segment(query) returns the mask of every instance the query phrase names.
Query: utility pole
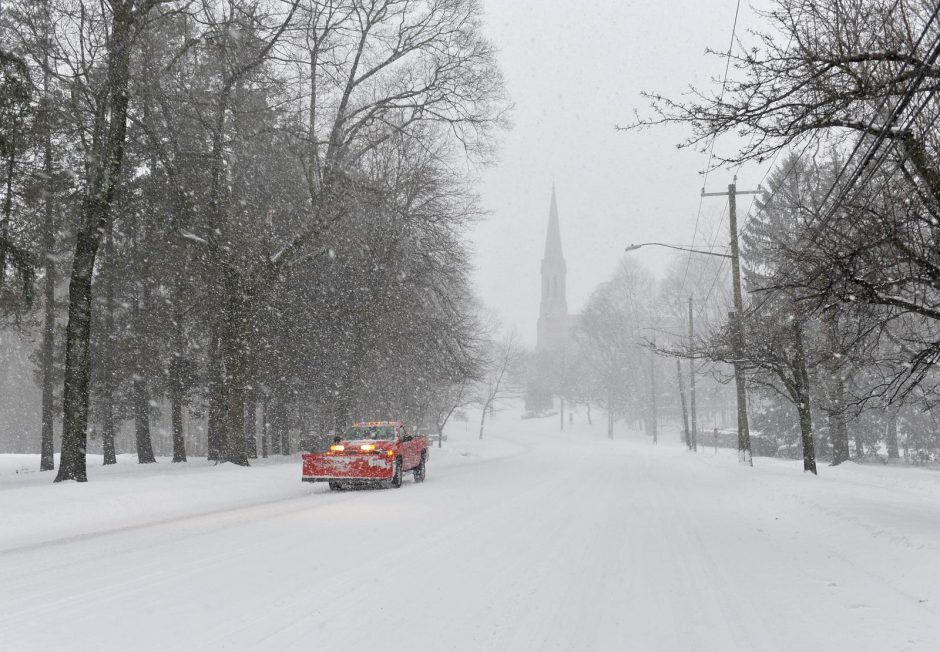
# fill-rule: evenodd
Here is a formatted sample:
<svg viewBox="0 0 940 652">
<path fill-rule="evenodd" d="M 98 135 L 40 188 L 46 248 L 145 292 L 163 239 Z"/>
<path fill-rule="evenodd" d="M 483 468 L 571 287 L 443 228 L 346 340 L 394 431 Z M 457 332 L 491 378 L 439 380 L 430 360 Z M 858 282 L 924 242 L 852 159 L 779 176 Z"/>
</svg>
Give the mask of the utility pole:
<svg viewBox="0 0 940 652">
<path fill-rule="evenodd" d="M 678 384 L 683 421 L 684 433 L 684 440 L 689 450 L 693 449 L 692 448 L 689 430 L 689 424 L 686 406 L 685 391 L 683 385 L 681 367 L 681 362 L 677 356 L 676 360 Z"/>
<path fill-rule="evenodd" d="M 743 365 L 744 351 L 743 324 L 743 304 L 741 288 L 737 220 L 736 213 L 736 196 L 742 194 L 758 194 L 761 190 L 747 191 L 736 191 L 736 176 L 733 182 L 729 184 L 727 192 L 707 193 L 702 189 L 702 196 L 727 196 L 729 204 L 729 222 L 731 253 L 734 311 L 729 313 L 732 335 L 732 349 L 737 399 L 738 443 L 739 461 L 752 466 L 752 459 L 746 403 L 746 391 Z"/>
<path fill-rule="evenodd" d="M 689 335 L 690 355 L 689 359 L 690 375 L 690 405 L 691 427 L 691 436 L 690 441 L 692 450 L 697 452 L 697 430 L 696 407 L 695 378 L 694 339 L 693 316 L 693 299 L 691 295 L 688 300 Z"/>
<path fill-rule="evenodd" d="M 652 417 L 651 421 L 652 435 L 654 444 L 658 444 L 658 433 L 656 395 L 655 357 L 655 352 L 651 349 L 650 354 L 651 402 Z M 653 341 L 653 345 L 655 348 L 655 341 Z"/>
</svg>

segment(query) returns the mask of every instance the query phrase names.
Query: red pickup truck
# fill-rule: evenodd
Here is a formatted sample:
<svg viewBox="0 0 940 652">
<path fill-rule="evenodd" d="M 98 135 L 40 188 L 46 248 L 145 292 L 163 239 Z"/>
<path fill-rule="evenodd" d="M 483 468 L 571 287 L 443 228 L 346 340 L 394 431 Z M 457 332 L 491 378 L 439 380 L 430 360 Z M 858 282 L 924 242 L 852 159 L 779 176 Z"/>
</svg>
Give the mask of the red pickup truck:
<svg viewBox="0 0 940 652">
<path fill-rule="evenodd" d="M 302 481 L 307 482 L 328 482 L 331 490 L 341 489 L 344 485 L 389 484 L 394 487 L 401 487 L 404 472 L 413 471 L 415 482 L 424 482 L 428 455 L 428 443 L 426 437 L 413 435 L 401 421 L 371 421 L 355 423 L 346 433 L 344 437 L 337 437 L 325 453 L 307 453 L 303 455 L 303 470 Z"/>
</svg>

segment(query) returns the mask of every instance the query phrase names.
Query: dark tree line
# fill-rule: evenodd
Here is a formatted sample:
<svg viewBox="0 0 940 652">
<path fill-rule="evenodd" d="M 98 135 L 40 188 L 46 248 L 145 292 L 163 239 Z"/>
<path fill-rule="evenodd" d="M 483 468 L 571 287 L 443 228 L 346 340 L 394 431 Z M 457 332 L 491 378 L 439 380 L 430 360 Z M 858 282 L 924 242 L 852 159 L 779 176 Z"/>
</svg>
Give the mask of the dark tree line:
<svg viewBox="0 0 940 652">
<path fill-rule="evenodd" d="M 42 466 L 52 468 L 53 422 L 62 414 L 62 455 L 57 480 L 84 480 L 89 431 L 100 437 L 106 463 L 115 463 L 115 437 L 123 423 L 133 421 L 138 460 L 155 461 L 150 426 L 156 413 L 170 413 L 174 462 L 187 459 L 186 415 L 204 415 L 208 458 L 245 464 L 260 452 L 288 452 L 287 430 L 326 431 L 358 417 L 393 415 L 415 422 L 437 422 L 444 387 L 461 387 L 481 374 L 483 339 L 469 287 L 465 227 L 479 215 L 466 169 L 487 160 L 506 108 L 493 50 L 480 33 L 480 8 L 477 0 L 363 0 L 194 2 L 122 0 L 93 5 L 69 0 L 23 0 L 2 5 L 0 152 L 4 160 L 4 208 L 0 231 L 0 295 L 5 322 L 41 309 L 43 336 L 37 368 L 43 392 Z"/>
</svg>

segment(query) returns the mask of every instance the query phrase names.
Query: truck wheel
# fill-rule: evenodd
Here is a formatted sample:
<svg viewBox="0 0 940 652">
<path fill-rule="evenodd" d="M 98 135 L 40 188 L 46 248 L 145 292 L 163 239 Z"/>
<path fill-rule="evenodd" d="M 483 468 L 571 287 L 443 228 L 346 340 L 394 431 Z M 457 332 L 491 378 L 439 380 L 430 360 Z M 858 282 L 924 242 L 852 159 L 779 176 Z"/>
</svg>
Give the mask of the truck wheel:
<svg viewBox="0 0 940 652">
<path fill-rule="evenodd" d="M 426 451 L 422 451 L 421 455 L 421 459 L 419 465 L 415 468 L 414 473 L 414 479 L 416 483 L 420 483 L 424 481 L 426 476 L 426 462 L 427 456 Z"/>
<path fill-rule="evenodd" d="M 339 482 L 333 481 L 329 481 L 328 483 L 330 491 L 331 490 L 336 491 L 341 489 L 341 485 Z"/>
<path fill-rule="evenodd" d="M 403 481 L 402 462 L 400 458 L 395 460 L 392 480 L 391 481 L 391 486 L 397 488 L 401 487 Z"/>
</svg>

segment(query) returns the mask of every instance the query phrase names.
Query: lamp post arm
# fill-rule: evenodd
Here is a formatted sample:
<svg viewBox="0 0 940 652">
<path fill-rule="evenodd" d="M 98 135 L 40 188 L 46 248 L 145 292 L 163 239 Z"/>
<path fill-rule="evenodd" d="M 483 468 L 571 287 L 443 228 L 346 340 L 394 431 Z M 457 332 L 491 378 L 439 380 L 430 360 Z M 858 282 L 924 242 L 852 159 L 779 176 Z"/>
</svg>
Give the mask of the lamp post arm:
<svg viewBox="0 0 940 652">
<path fill-rule="evenodd" d="M 645 246 L 658 246 L 677 250 L 687 252 L 720 257 L 729 259 L 733 257 L 728 254 L 703 250 L 656 242 L 646 242 L 644 243 L 632 244 L 625 248 L 627 252 L 639 249 Z"/>
</svg>

